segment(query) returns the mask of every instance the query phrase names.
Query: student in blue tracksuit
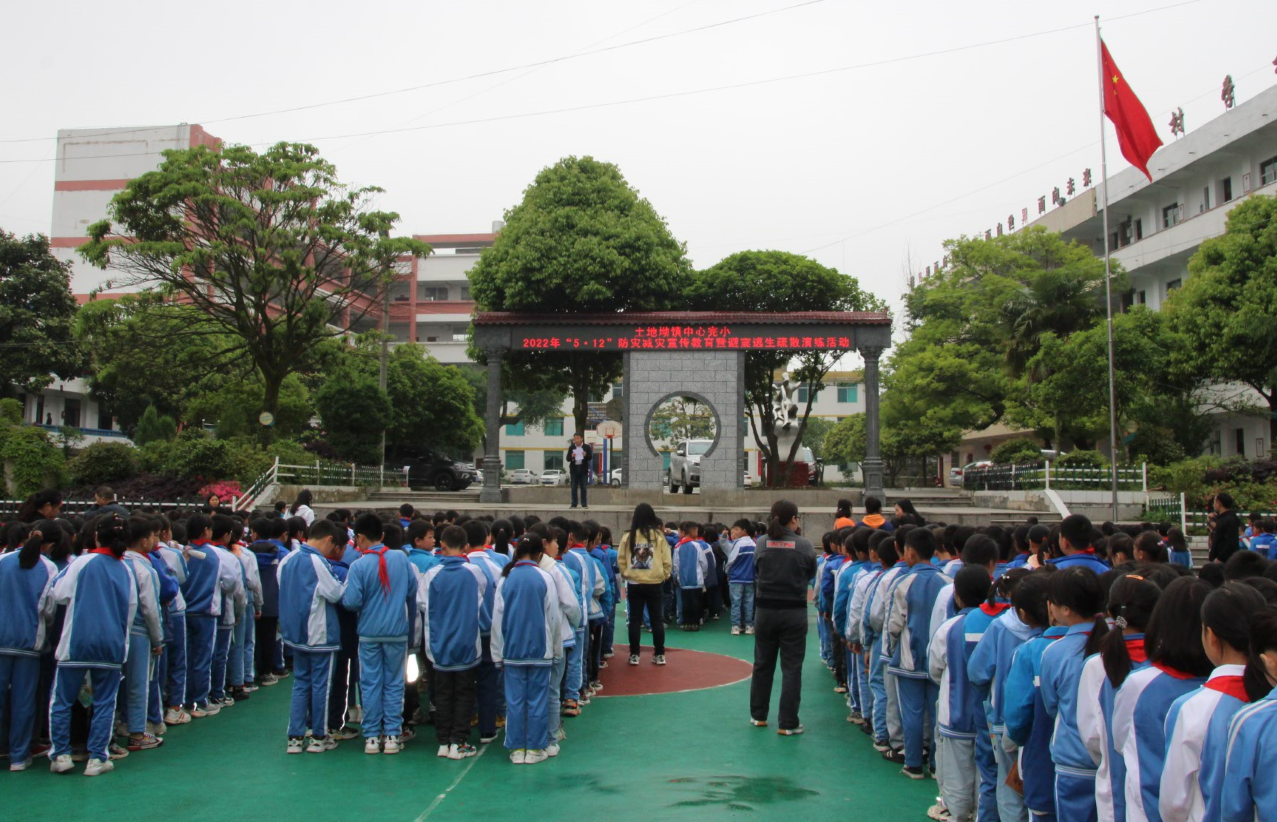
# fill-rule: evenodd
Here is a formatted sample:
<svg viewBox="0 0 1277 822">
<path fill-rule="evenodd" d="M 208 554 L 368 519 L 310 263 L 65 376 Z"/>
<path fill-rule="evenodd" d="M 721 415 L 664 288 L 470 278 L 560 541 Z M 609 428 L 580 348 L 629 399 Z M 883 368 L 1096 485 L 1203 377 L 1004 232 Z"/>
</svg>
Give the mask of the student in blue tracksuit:
<svg viewBox="0 0 1277 822">
<path fill-rule="evenodd" d="M 221 708 L 234 706 L 234 699 L 227 691 L 230 652 L 236 625 L 245 618 L 248 605 L 248 594 L 242 564 L 230 549 L 240 534 L 241 526 L 235 519 L 221 514 L 212 516 L 211 540 L 205 548 L 213 553 L 219 561 L 219 572 L 224 581 L 229 580 L 229 587 L 223 597 L 221 612 L 217 625 L 210 675 L 209 705 Z"/>
<path fill-rule="evenodd" d="M 1277 682 L 1277 612 L 1270 608 L 1255 616 L 1251 625 L 1249 655 L 1245 676 L 1248 697 L 1255 701 L 1241 709 L 1233 718 L 1228 732 L 1220 818 L 1225 822 L 1274 822 L 1277 818 L 1277 781 L 1272 776 L 1272 765 L 1277 759 L 1277 691 L 1272 688 Z"/>
<path fill-rule="evenodd" d="M 1055 722 L 1050 748 L 1056 779 L 1055 799 L 1057 816 L 1062 820 L 1093 822 L 1097 817 L 1095 791 L 1096 767 L 1080 737 L 1077 724 L 1078 709 L 1077 696 L 1082 667 L 1087 656 L 1095 653 L 1108 629 L 1102 610 L 1105 596 L 1098 576 L 1086 566 L 1065 568 L 1051 574 L 1048 602 L 1053 624 L 1066 627 L 1066 635 L 1043 652 L 1040 675 L 1042 698 L 1047 713 Z"/>
<path fill-rule="evenodd" d="M 1050 750 L 1050 742 L 1054 727 L 1045 707 L 1041 690 L 1041 663 L 1044 652 L 1066 634 L 1067 629 L 1062 626 L 1050 626 L 1047 599 L 1050 574 L 1032 573 L 1018 584 L 1013 594 L 1013 605 L 1020 620 L 1036 629 L 1044 629 L 1041 634 L 1023 644 L 1015 651 L 1005 687 L 1004 717 L 1008 739 L 1019 747 L 1017 761 L 1023 785 L 1025 807 L 1031 812 L 1034 822 L 1055 822 L 1055 776 Z"/>
<path fill-rule="evenodd" d="M 821 584 L 825 565 L 835 556 L 831 543 L 832 532 L 826 531 L 821 537 L 822 549 L 817 558 L 815 576 L 813 584 L 815 602 L 817 613 L 817 629 L 821 659 L 828 668 L 832 663 L 832 645 L 827 623 L 824 617 L 821 596 Z"/>
<path fill-rule="evenodd" d="M 166 733 L 164 691 L 167 682 L 166 655 L 174 639 L 171 611 L 180 598 L 179 582 L 159 550 L 171 536 L 171 528 L 166 517 L 161 516 L 154 518 L 157 530 L 154 549 L 146 556 L 157 576 L 159 584 L 159 601 L 161 613 L 162 643 L 163 647 L 158 659 L 153 660 L 151 681 L 149 687 L 147 718 L 155 733 Z"/>
<path fill-rule="evenodd" d="M 362 556 L 350 568 L 342 601 L 342 607 L 359 614 L 360 689 L 362 700 L 361 730 L 365 739 L 365 753 L 400 753 L 407 645 L 412 634 L 417 606 L 417 575 L 405 552 L 387 547 L 381 541 L 385 527 L 374 513 L 364 513 L 355 522 L 356 542 Z"/>
<path fill-rule="evenodd" d="M 239 571 L 228 563 L 236 561 L 231 557 L 224 563 L 218 552 L 227 553 L 213 543 L 213 520 L 205 514 L 196 514 L 188 520 L 187 527 L 191 542 L 187 557 L 187 578 L 181 590 L 186 601 L 187 655 L 186 699 L 190 706 L 189 715 L 196 719 L 214 715 L 220 711 L 221 705 L 211 701 L 215 647 L 218 641 L 219 625 L 225 610 L 233 608 L 236 590 L 242 591 Z M 222 537 L 229 535 L 231 524 L 229 518 L 218 515 Z"/>
<path fill-rule="evenodd" d="M 1160 780 L 1166 761 L 1166 717 L 1175 700 L 1201 686 L 1213 668 L 1202 644 L 1201 609 L 1211 589 L 1207 583 L 1193 577 L 1183 577 L 1166 586 L 1153 612 L 1146 633 L 1149 666 L 1130 675 L 1115 696 L 1113 712 L 1114 743 L 1126 765 L 1125 788 L 1126 818 L 1130 822 L 1159 819 Z"/>
<path fill-rule="evenodd" d="M 252 528 L 259 538 L 247 547 L 257 562 L 262 598 L 260 613 L 251 629 L 255 631 L 254 642 L 254 664 L 256 684 L 260 686 L 274 686 L 284 671 L 275 667 L 275 649 L 279 623 L 279 599 L 278 566 L 290 552 L 284 541 L 287 537 L 287 521 L 279 518 L 263 517 L 254 521 Z"/>
<path fill-rule="evenodd" d="M 441 562 L 441 557 L 434 554 L 436 540 L 435 527 L 429 520 L 417 519 L 411 522 L 407 529 L 405 536 L 409 560 L 420 574 L 424 575 Z"/>
<path fill-rule="evenodd" d="M 854 669 L 860 716 L 859 722 L 853 717 L 853 722 L 861 726 L 861 730 L 872 737 L 873 731 L 872 724 L 874 705 L 874 696 L 869 683 L 869 669 L 866 652 L 868 638 L 863 633 L 865 607 L 870 591 L 875 585 L 883 570 L 877 546 L 888 537 L 879 535 L 885 533 L 869 529 L 857 528 L 858 533 L 870 532 L 865 542 L 868 559 L 855 580 L 849 598 L 846 622 L 845 637 L 853 658 L 849 671 Z"/>
<path fill-rule="evenodd" d="M 538 522 L 533 533 L 542 538 L 544 554 L 538 564 L 555 580 L 560 608 L 560 634 L 561 646 L 552 663 L 550 675 L 550 700 L 549 723 L 550 743 L 546 750 L 549 756 L 556 756 L 559 750 L 558 743 L 567 737 L 562 727 L 562 714 L 560 707 L 562 703 L 563 685 L 567 671 L 567 657 L 575 642 L 576 630 L 583 624 L 585 611 L 579 598 L 580 582 L 574 571 L 560 560 L 559 538 L 567 539 L 561 529 L 550 529 Z"/>
<path fill-rule="evenodd" d="M 673 550 L 673 575 L 677 584 L 680 598 L 680 627 L 685 631 L 699 631 L 702 620 L 702 594 L 705 583 L 705 577 L 709 570 L 704 554 L 700 551 L 700 542 L 696 539 L 697 525 L 691 522 L 683 522 L 679 529 L 679 539 Z"/>
<path fill-rule="evenodd" d="M 543 553 L 543 541 L 534 534 L 525 534 L 516 545 L 514 561 L 503 568 L 494 603 L 491 646 L 493 659 L 505 669 L 505 694 L 507 705 L 506 745 L 514 764 L 536 764 L 548 758 L 547 749 L 552 741 L 549 736 L 549 673 L 560 644 L 560 608 L 555 580 L 538 565 Z"/>
<path fill-rule="evenodd" d="M 932 736 L 939 687 L 928 676 L 927 647 L 938 624 L 932 626 L 933 606 L 940 591 L 952 582 L 930 561 L 935 551 L 935 537 L 927 527 L 916 527 L 908 530 L 905 539 L 904 561 L 909 570 L 895 586 L 886 630 L 893 650 L 889 669 L 895 675 L 904 737 L 904 774 L 915 779 L 925 778 L 924 764 L 925 749 Z"/>
<path fill-rule="evenodd" d="M 134 619 L 130 627 L 128 657 L 123 670 L 123 684 L 125 692 L 124 714 L 129 734 L 127 746 L 131 752 L 159 748 L 164 739 L 148 732 L 146 728 L 153 660 L 152 650 L 157 657 L 164 646 L 160 607 L 160 577 L 148 559 L 158 541 L 158 523 L 144 515 L 135 514 L 126 521 L 129 544 L 122 561 L 132 574 L 137 591 L 137 607 Z"/>
<path fill-rule="evenodd" d="M 1009 608 L 989 624 L 969 660 L 968 673 L 971 683 L 981 693 L 997 771 L 996 795 L 1001 822 L 1014 822 L 1028 820 L 1022 795 L 1006 783 L 1014 763 L 1014 757 L 1005 742 L 1004 701 L 1003 687 L 1015 650 L 1026 641 L 1042 632 L 1021 621 L 1013 608 Z M 1017 584 L 1030 573 L 1027 569 L 1008 569 L 1006 573 L 996 577 L 995 588 L 998 597 L 1010 600 Z"/>
<path fill-rule="evenodd" d="M 43 553 L 62 535 L 56 522 L 47 520 L 37 524 L 20 550 L 0 555 L 0 718 L 9 717 L 8 751 L 11 771 L 24 771 L 31 763 L 30 748 L 34 729 L 41 656 L 47 649 L 49 633 L 54 615 L 53 583 L 58 569 Z"/>
<path fill-rule="evenodd" d="M 1252 619 L 1266 607 L 1265 599 L 1252 587 L 1240 582 L 1229 582 L 1208 595 L 1202 606 L 1202 641 L 1207 656 L 1215 667 L 1204 686 L 1179 698 L 1171 707 L 1165 723 L 1167 737 L 1165 765 L 1161 775 L 1158 805 L 1163 822 L 1184 822 L 1221 818 L 1228 730 L 1233 717 L 1250 701 L 1243 678 L 1248 657 Z"/>
<path fill-rule="evenodd" d="M 835 532 L 829 532 L 825 537 L 827 552 L 825 561 L 818 568 L 815 589 L 817 617 L 823 627 L 822 646 L 828 644 L 828 653 L 825 659 L 827 665 L 835 675 L 835 692 L 845 692 L 846 684 L 845 658 L 834 627 L 832 612 L 836 590 L 837 571 L 847 562 L 846 548 Z"/>
<path fill-rule="evenodd" d="M 1109 564 L 1098 558 L 1092 543 L 1094 530 L 1089 518 L 1079 514 L 1072 514 L 1060 523 L 1059 546 L 1063 556 L 1047 560 L 1058 569 L 1074 567 L 1086 567 L 1098 575 L 1110 570 Z"/>
<path fill-rule="evenodd" d="M 399 526 L 406 531 L 414 520 L 416 513 L 414 507 L 408 503 L 404 503 L 399 506 Z"/>
<path fill-rule="evenodd" d="M 1099 822 L 1125 822 L 1125 763 L 1115 746 L 1113 734 L 1113 709 L 1115 696 L 1130 674 L 1147 666 L 1148 662 L 1145 647 L 1145 631 L 1162 590 L 1158 585 L 1138 574 L 1126 574 L 1117 577 L 1110 586 L 1106 610 L 1115 627 L 1102 640 L 1099 653 L 1090 656 L 1084 663 L 1078 688 L 1077 717 L 1079 736 L 1097 767 L 1095 793 Z"/>
<path fill-rule="evenodd" d="M 833 626 L 834 645 L 843 658 L 843 681 L 846 687 L 848 708 L 848 721 L 855 723 L 863 720 L 854 654 L 847 638 L 847 620 L 854 584 L 868 560 L 868 538 L 873 533 L 871 529 L 861 528 L 848 531 L 843 543 L 847 558 L 835 577 L 834 594 L 831 615 Z"/>
<path fill-rule="evenodd" d="M 599 615 L 589 624 L 590 638 L 590 655 L 587 661 L 588 674 L 587 678 L 591 692 L 596 693 L 603 689 L 599 676 L 602 660 L 603 633 L 609 614 L 615 612 L 615 578 L 609 569 L 607 562 L 607 555 L 598 551 L 603 527 L 591 519 L 581 523 L 587 529 L 586 552 L 593 563 L 597 578 L 602 582 L 602 591 L 598 598 L 599 604 Z M 701 543 L 711 565 L 714 561 L 713 555 L 708 545 L 702 539 Z"/>
<path fill-rule="evenodd" d="M 871 558 L 875 556 L 880 567 L 867 582 L 859 613 L 860 641 L 864 656 L 865 682 L 869 705 L 868 722 L 876 751 L 884 752 L 892 750 L 892 742 L 889 738 L 887 715 L 887 697 L 884 677 L 885 669 L 878 648 L 880 637 L 881 616 L 876 627 L 871 613 L 889 575 L 897 573 L 903 566 L 895 549 L 894 536 L 889 532 L 881 531 L 870 537 Z M 899 741 L 903 746 L 903 737 Z"/>
<path fill-rule="evenodd" d="M 954 601 L 959 613 L 944 622 L 937 630 L 930 643 L 928 653 L 928 674 L 938 687 L 936 752 L 937 776 L 942 799 L 951 819 L 966 820 L 974 814 L 977 805 L 978 789 L 974 745 L 976 735 L 984 730 L 984 717 L 980 694 L 971 684 L 967 675 L 967 662 L 976 644 L 966 640 L 965 620 L 988 596 L 991 580 L 981 567 L 960 570 L 954 581 Z"/>
<path fill-rule="evenodd" d="M 480 742 L 486 744 L 496 739 L 498 734 L 499 676 L 490 648 L 490 630 L 481 632 L 484 649 L 476 674 L 476 687 Z M 485 620 L 490 626 L 497 582 L 502 569 L 486 551 L 488 531 L 483 522 L 468 519 L 462 527 L 467 537 L 467 557 L 485 576 L 487 582 L 484 598 Z"/>
<path fill-rule="evenodd" d="M 167 726 L 190 723 L 191 717 L 182 705 L 186 702 L 186 679 L 187 669 L 186 646 L 187 639 L 186 616 L 186 601 L 181 589 L 187 579 L 188 571 L 185 550 L 186 531 L 184 525 L 163 518 L 160 544 L 152 557 L 162 561 L 178 589 L 166 609 L 167 621 L 164 650 L 161 655 L 160 666 L 163 673 L 163 723 Z"/>
<path fill-rule="evenodd" d="M 469 741 L 471 721 L 475 703 L 475 671 L 482 656 L 482 629 L 492 627 L 484 622 L 483 604 L 487 578 L 479 568 L 465 558 L 466 538 L 464 530 L 456 526 L 444 528 L 441 559 L 422 576 L 418 596 L 418 605 L 421 615 L 425 652 L 433 667 L 433 681 L 435 692 L 435 730 L 439 747 L 437 756 L 457 760 L 474 756 L 478 751 Z"/>
<path fill-rule="evenodd" d="M 1259 531 L 1250 538 L 1250 549 L 1255 551 L 1270 559 L 1277 559 L 1277 522 L 1270 518 L 1264 518 L 1255 523 Z"/>
<path fill-rule="evenodd" d="M 84 775 L 94 776 L 114 770 L 108 753 L 122 668 L 129 652 L 129 628 L 137 611 L 137 587 L 132 574 L 121 560 L 130 541 L 126 521 L 114 514 L 98 518 L 94 538 L 96 547 L 74 561 L 56 579 L 52 596 L 55 604 L 68 606 L 56 654 L 57 664 L 50 712 L 51 772 L 63 774 L 72 770 L 70 731 L 71 705 L 78 701 L 86 677 L 90 680 L 93 694 L 93 711 L 88 740 L 89 757 Z"/>
<path fill-rule="evenodd" d="M 754 631 L 754 557 L 756 546 L 754 538 L 754 527 L 750 520 L 742 518 L 733 524 L 730 531 L 731 540 L 727 557 L 727 577 L 732 604 L 731 611 L 732 635 L 738 635 L 742 633 L 753 635 Z"/>
<path fill-rule="evenodd" d="M 330 520 L 318 520 L 311 528 L 308 540 L 290 553 L 278 564 L 280 629 L 284 642 L 293 652 L 294 676 L 286 750 L 288 754 L 322 753 L 337 746 L 329 731 L 329 690 L 336 652 L 341 640 L 336 606 L 345 591 L 330 563 L 341 557 L 345 543 L 344 529 Z M 311 733 L 310 744 L 305 739 L 308 729 Z"/>
<path fill-rule="evenodd" d="M 593 691 L 590 673 L 594 636 L 604 617 L 601 604 L 605 584 L 592 557 L 588 553 L 590 535 L 588 525 L 574 520 L 567 523 L 567 550 L 563 555 L 564 562 L 578 574 L 581 580 L 581 590 L 586 616 L 582 628 L 577 631 L 577 653 L 581 660 L 578 706 L 590 704 Z M 569 678 L 575 672 L 575 665 L 569 663 Z"/>
</svg>

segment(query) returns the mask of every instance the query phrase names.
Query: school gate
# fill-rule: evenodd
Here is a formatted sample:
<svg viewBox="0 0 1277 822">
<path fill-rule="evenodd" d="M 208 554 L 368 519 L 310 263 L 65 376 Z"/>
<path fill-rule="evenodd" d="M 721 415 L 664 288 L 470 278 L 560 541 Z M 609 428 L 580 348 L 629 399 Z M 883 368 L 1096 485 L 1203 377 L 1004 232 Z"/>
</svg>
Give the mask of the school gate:
<svg viewBox="0 0 1277 822">
<path fill-rule="evenodd" d="M 701 462 L 701 489 L 739 489 L 743 483 L 746 423 L 744 402 L 745 356 L 751 351 L 803 351 L 859 352 L 865 359 L 864 380 L 866 399 L 866 457 L 862 465 L 866 494 L 883 499 L 883 468 L 879 447 L 879 358 L 890 343 L 890 316 L 881 312 L 797 312 L 787 313 L 647 312 L 600 314 L 526 314 L 511 312 L 479 312 L 474 319 L 474 344 L 487 356 L 488 382 L 482 502 L 501 502 L 499 449 L 502 363 L 507 355 L 517 352 L 621 353 L 623 357 L 626 457 L 623 463 L 623 482 L 631 488 L 659 491 L 663 486 L 663 460 L 647 436 L 652 413 L 669 397 L 692 396 L 709 408 L 717 423 L 717 440 Z"/>
</svg>

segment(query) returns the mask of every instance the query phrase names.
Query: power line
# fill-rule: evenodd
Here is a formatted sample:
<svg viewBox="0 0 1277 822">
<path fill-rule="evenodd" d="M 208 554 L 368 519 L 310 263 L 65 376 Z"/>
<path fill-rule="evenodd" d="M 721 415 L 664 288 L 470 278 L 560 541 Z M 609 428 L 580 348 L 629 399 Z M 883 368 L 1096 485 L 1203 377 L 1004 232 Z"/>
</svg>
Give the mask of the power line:
<svg viewBox="0 0 1277 822">
<path fill-rule="evenodd" d="M 684 36 L 790 11 L 825 2 L 827 0 L 805 0 L 794 5 L 721 21 L 679 31 L 584 51 L 511 67 L 489 70 L 469 75 L 422 84 L 315 103 L 255 113 L 194 121 L 203 124 L 222 123 L 264 117 L 399 95 L 526 69 L 534 69 L 585 57 Z M 42 137 L 1 139 L 0 144 L 39 142 L 57 138 Z M 142 132 L 150 129 L 129 129 L 109 132 L 116 135 Z M 664 15 L 659 15 L 645 22 L 650 22 Z"/>
</svg>

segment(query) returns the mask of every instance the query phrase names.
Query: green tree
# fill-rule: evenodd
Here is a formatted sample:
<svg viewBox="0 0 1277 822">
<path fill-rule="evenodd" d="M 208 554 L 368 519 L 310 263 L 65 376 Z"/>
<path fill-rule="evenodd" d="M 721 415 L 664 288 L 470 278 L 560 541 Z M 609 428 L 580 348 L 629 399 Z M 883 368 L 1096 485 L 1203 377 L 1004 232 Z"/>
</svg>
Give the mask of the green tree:
<svg viewBox="0 0 1277 822">
<path fill-rule="evenodd" d="M 175 439 L 177 432 L 177 423 L 171 416 L 158 414 L 154 405 L 149 405 L 136 425 L 132 438 L 139 448 L 151 442 L 167 442 Z"/>
<path fill-rule="evenodd" d="M 665 401 L 653 412 L 649 427 L 649 437 L 654 440 L 662 440 L 669 444 L 688 439 L 714 439 L 717 435 L 717 423 L 712 411 L 693 397 L 675 397 Z"/>
<path fill-rule="evenodd" d="M 826 435 L 824 441 L 824 460 L 843 467 L 864 462 L 867 443 L 866 418 L 863 413 L 845 417 L 833 426 Z M 914 457 L 925 457 L 926 453 L 909 447 L 909 438 L 897 430 L 885 427 L 880 431 L 880 453 L 884 463 L 885 478 L 888 485 L 893 485 L 910 459 Z"/>
<path fill-rule="evenodd" d="M 426 256 L 430 246 L 412 239 L 388 237 L 399 215 L 372 207 L 380 188 L 351 188 L 339 181 L 335 168 L 310 145 L 280 143 L 259 154 L 246 146 L 227 146 L 219 152 L 205 147 L 167 151 L 159 168 L 135 178 L 111 202 L 108 219 L 89 227 L 90 242 L 79 248 L 86 261 L 120 271 L 120 285 L 148 288 L 195 307 L 190 324 L 178 333 L 220 339 L 218 355 L 245 358 L 259 374 L 264 390 L 260 409 L 279 416 L 281 390 L 286 378 L 297 371 L 312 347 L 354 325 L 379 304 L 382 293 L 394 276 L 392 265 L 401 255 Z M 263 441 L 269 441 L 272 429 L 262 426 Z"/>
<path fill-rule="evenodd" d="M 882 301 L 861 289 L 857 280 L 803 256 L 779 251 L 747 251 L 731 255 L 710 268 L 696 273 L 687 286 L 686 303 L 690 309 L 729 311 L 866 311 L 885 310 Z M 787 476 L 804 436 L 813 404 L 821 389 L 824 378 L 846 352 L 803 352 L 795 357 L 792 352 L 749 351 L 746 355 L 746 411 L 754 437 L 766 462 L 768 477 Z M 797 422 L 796 438 L 787 453 L 780 454 L 777 418 L 773 402 L 773 386 L 778 374 L 788 369 L 794 384 L 808 385 L 807 399 Z"/>
<path fill-rule="evenodd" d="M 1277 446 L 1277 197 L 1256 196 L 1248 199 L 1229 212 L 1224 235 L 1205 241 L 1189 261 L 1189 274 L 1182 287 L 1171 294 L 1165 308 L 1173 327 L 1188 343 L 1180 349 L 1176 364 L 1182 371 L 1211 380 L 1242 383 L 1255 391 L 1267 405 L 1270 427 L 1269 443 Z"/>
<path fill-rule="evenodd" d="M 212 423 L 218 438 L 251 437 L 260 438 L 262 426 L 260 418 L 264 404 L 265 388 L 258 374 L 252 373 L 246 378 L 236 378 L 220 375 L 203 380 L 199 386 L 199 393 L 191 397 L 187 405 L 187 413 L 191 422 Z M 297 373 L 287 376 L 280 387 L 277 409 L 271 425 L 273 438 L 294 438 L 308 427 L 314 411 L 310 393 Z"/>
<path fill-rule="evenodd" d="M 388 360 L 387 389 L 392 409 L 387 435 L 388 445 L 393 448 L 427 447 L 439 452 L 458 454 L 469 452 L 482 441 L 484 425 L 474 406 L 473 391 L 461 368 L 441 364 L 417 345 L 403 344 L 394 349 Z"/>
<path fill-rule="evenodd" d="M 477 265 L 467 274 L 478 310 L 541 313 L 609 312 L 669 309 L 678 304 L 679 289 L 691 272 L 684 245 L 673 237 L 654 207 L 626 182 L 617 166 L 587 157 L 568 157 L 541 171 L 524 193 L 523 201 L 505 214 L 506 223 L 492 247 L 484 250 Z M 590 396 L 601 393 L 622 374 L 620 353 L 555 352 L 513 352 L 505 358 L 504 384 L 511 389 L 533 392 L 565 388 L 573 394 L 575 428 L 585 430 Z M 475 359 L 486 362 L 483 352 L 473 351 Z"/>
<path fill-rule="evenodd" d="M 813 455 L 819 460 L 824 460 L 824 442 L 828 432 L 834 428 L 835 422 L 823 417 L 809 417 L 802 442 L 806 446 L 811 449 Z"/>
<path fill-rule="evenodd" d="M 330 373 L 315 397 L 315 406 L 325 430 L 327 441 L 343 459 L 364 464 L 381 464 L 382 434 L 390 424 L 393 412 L 390 399 L 379 386 L 377 374 L 355 367 L 347 366 Z"/>
<path fill-rule="evenodd" d="M 54 374 L 64 379 L 79 376 L 84 366 L 83 356 L 71 333 L 76 310 L 76 301 L 70 290 L 70 265 L 58 260 L 51 252 L 48 237 L 39 234 L 22 237 L 0 230 L 0 392 L 8 393 L 18 389 L 37 391 L 51 384 Z"/>
</svg>

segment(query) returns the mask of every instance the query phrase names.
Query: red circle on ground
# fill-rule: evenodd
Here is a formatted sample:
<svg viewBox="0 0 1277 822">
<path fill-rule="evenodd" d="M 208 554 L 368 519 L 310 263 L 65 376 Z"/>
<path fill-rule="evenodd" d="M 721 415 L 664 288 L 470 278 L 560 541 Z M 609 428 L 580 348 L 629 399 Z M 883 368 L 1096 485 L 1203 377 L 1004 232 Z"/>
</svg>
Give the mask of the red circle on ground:
<svg viewBox="0 0 1277 822">
<path fill-rule="evenodd" d="M 647 645 L 642 648 L 640 665 L 634 666 L 628 664 L 628 647 L 617 644 L 615 656 L 609 660 L 609 667 L 600 671 L 600 680 L 604 688 L 596 697 L 607 697 L 648 695 L 698 690 L 732 684 L 748 679 L 752 671 L 752 663 L 720 654 L 684 649 L 666 648 L 666 666 L 657 666 L 652 661 L 653 649 Z"/>
</svg>

